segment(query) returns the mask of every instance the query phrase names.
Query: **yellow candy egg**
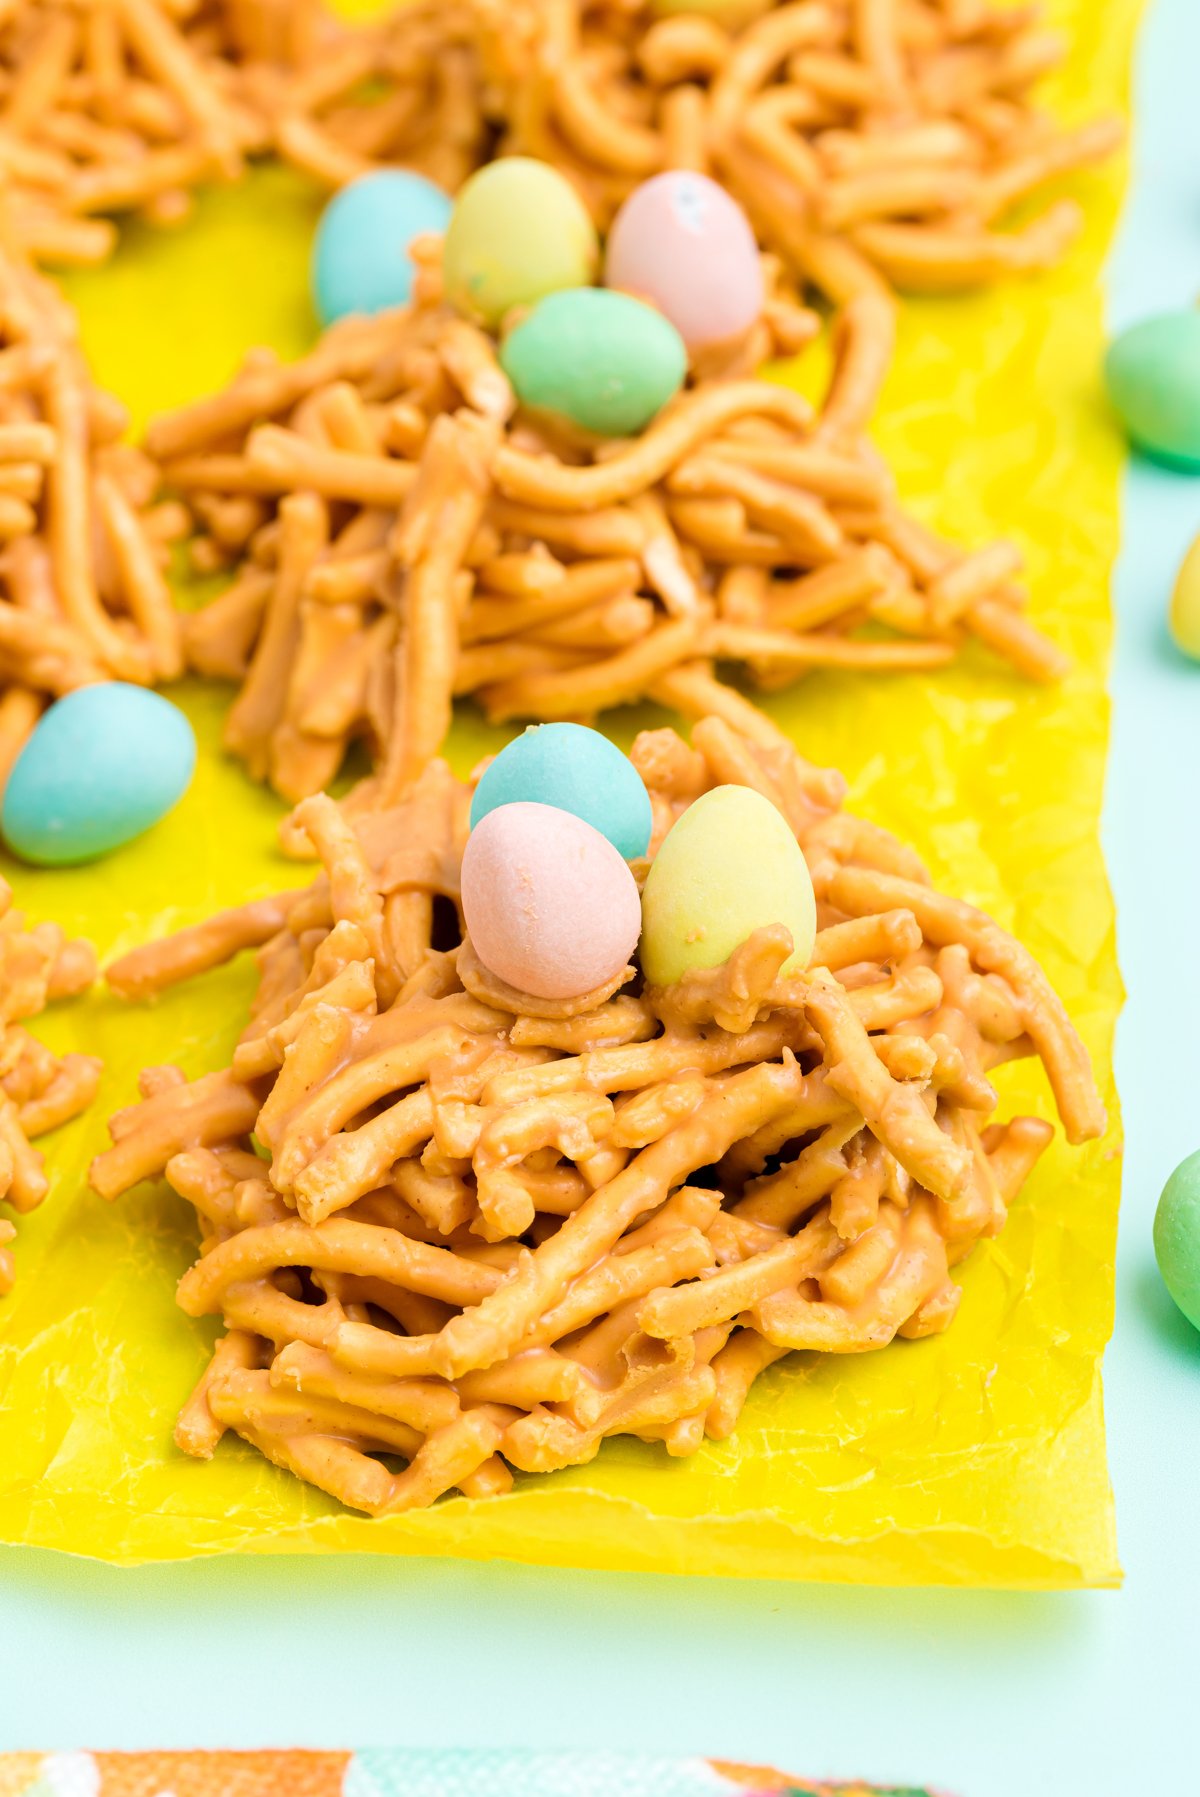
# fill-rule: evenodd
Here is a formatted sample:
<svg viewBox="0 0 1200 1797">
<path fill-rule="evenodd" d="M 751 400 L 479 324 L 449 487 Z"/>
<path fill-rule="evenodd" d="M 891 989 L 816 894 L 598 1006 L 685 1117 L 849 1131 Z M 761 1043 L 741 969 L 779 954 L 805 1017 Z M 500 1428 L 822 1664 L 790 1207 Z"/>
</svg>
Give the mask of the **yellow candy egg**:
<svg viewBox="0 0 1200 1797">
<path fill-rule="evenodd" d="M 548 294 L 592 283 L 600 254 L 595 226 L 572 186 L 555 168 L 527 157 L 505 157 L 484 166 L 463 185 L 457 197 L 444 240 L 443 273 L 446 297 L 459 312 L 492 329 L 514 308 L 531 306 Z"/>
<path fill-rule="evenodd" d="M 1191 658 L 1200 660 L 1200 536 L 1188 551 L 1180 567 L 1172 597 L 1169 618 L 1171 634 L 1176 644 L 1183 653 Z"/>
<path fill-rule="evenodd" d="M 710 790 L 686 810 L 668 833 L 651 866 L 642 895 L 641 967 L 649 984 L 671 986 L 693 969 L 719 966 L 757 929 L 783 924 L 792 934 L 794 951 L 782 970 L 786 974 L 805 968 L 811 956 L 816 928 L 815 902 L 810 875 L 799 845 L 784 818 L 766 798 L 749 788 L 727 785 Z"/>
</svg>

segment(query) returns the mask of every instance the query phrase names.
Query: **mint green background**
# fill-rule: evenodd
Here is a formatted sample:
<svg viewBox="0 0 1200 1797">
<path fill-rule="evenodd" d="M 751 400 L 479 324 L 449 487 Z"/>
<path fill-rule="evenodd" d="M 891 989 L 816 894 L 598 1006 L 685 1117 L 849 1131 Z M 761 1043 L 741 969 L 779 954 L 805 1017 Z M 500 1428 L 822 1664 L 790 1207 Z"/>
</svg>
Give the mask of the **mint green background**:
<svg viewBox="0 0 1200 1797">
<path fill-rule="evenodd" d="M 387 1559 L 230 1560 L 122 1571 L 42 1553 L 0 1550 L 0 1748 L 315 1745 L 589 1745 L 770 1760 L 799 1771 L 935 1782 L 966 1797 L 1135 1797 L 1200 1792 L 1194 1719 L 1200 1696 L 1200 1338 L 1171 1307 L 1154 1270 L 1150 1232 L 1156 1197 L 1173 1165 L 1200 1143 L 1200 672 L 1171 649 L 1163 620 L 1174 569 L 1200 523 L 1200 481 L 1133 464 L 1124 485 L 1125 544 L 1117 579 L 1116 720 L 1105 829 L 1130 1000 L 1118 1034 L 1118 1069 L 1128 1134 L 1115 1337 L 1106 1365 L 1110 1446 L 1126 1585 L 1121 1592 L 1055 1596 L 865 1590 L 571 1573 L 503 1565 Z M 1113 325 L 1197 299 L 1200 282 L 1200 2 L 1157 0 L 1143 33 L 1138 68 L 1134 189 L 1108 282 Z"/>
</svg>

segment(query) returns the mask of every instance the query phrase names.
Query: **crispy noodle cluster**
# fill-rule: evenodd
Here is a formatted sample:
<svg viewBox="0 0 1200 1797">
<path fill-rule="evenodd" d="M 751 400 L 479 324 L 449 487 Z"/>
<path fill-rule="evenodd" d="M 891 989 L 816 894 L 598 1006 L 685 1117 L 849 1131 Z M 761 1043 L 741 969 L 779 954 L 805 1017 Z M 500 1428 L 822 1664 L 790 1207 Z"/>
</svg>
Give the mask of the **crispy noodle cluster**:
<svg viewBox="0 0 1200 1797">
<path fill-rule="evenodd" d="M 1118 120 L 1100 120 L 1067 132 L 1032 104 L 1031 89 L 1067 54 L 1067 41 L 1040 28 L 1038 6 L 996 7 L 988 0 L 736 0 L 703 14 L 615 0 L 478 0 L 487 69 L 502 100 L 503 146 L 553 160 L 573 179 L 603 222 L 637 183 L 663 168 L 695 169 L 715 175 L 747 208 L 762 243 L 782 257 L 794 279 L 842 302 L 863 291 L 934 291 L 967 287 L 1050 266 L 1059 260 L 1083 223 L 1079 205 L 1060 199 L 1019 229 L 998 229 L 1013 208 L 1068 171 L 1110 156 L 1122 137 Z"/>
<path fill-rule="evenodd" d="M 989 0 L 742 0 L 669 9 L 641 0 L 463 0 L 462 5 L 403 5 L 369 33 L 358 36 L 337 71 L 295 89 L 282 149 L 333 187 L 384 161 L 403 160 L 454 187 L 484 153 L 523 153 L 553 162 L 573 181 L 603 228 L 635 185 L 664 169 L 695 169 L 717 176 L 747 207 L 763 245 L 780 255 L 792 281 L 843 302 L 863 291 L 955 289 L 1044 268 L 1058 261 L 1081 226 L 1079 205 L 1061 198 L 1014 228 L 1009 216 L 1063 175 L 1109 157 L 1122 139 L 1120 122 L 1106 118 L 1066 130 L 1034 104 L 1033 89 L 1065 59 L 1069 42 L 1042 26 L 1039 6 L 996 6 Z"/>
<path fill-rule="evenodd" d="M 307 59 L 270 96 L 274 141 L 279 153 L 332 189 L 379 167 L 400 164 L 424 175 L 451 194 L 494 153 L 496 130 L 488 116 L 478 47 L 482 26 L 473 0 L 400 0 L 397 5 L 344 31 L 338 52 Z"/>
<path fill-rule="evenodd" d="M 113 678 L 152 685 L 183 672 L 182 627 L 164 574 L 172 540 L 188 530 L 188 516 L 177 502 L 156 503 L 159 472 L 151 459 L 121 440 L 128 418 L 121 403 L 94 383 L 78 343 L 76 316 L 54 287 L 19 256 L 0 247 L 0 790 L 46 704 L 79 686 Z"/>
<path fill-rule="evenodd" d="M 258 946 L 260 990 L 230 1066 L 190 1083 L 172 1066 L 145 1073 L 142 1102 L 112 1119 L 113 1146 L 93 1163 L 94 1188 L 109 1199 L 160 1173 L 197 1209 L 202 1252 L 178 1291 L 187 1314 L 222 1316 L 227 1331 L 181 1416 L 176 1440 L 187 1453 L 210 1456 L 226 1428 L 348 1505 L 378 1515 L 427 1504 L 452 1487 L 474 1497 L 507 1491 L 511 1470 L 539 1473 L 591 1460 L 606 1435 L 632 1434 L 682 1456 L 731 1433 L 756 1374 L 792 1349 L 857 1353 L 946 1328 L 960 1299 L 950 1271 L 980 1238 L 996 1234 L 1053 1129 L 1031 1116 L 996 1123 L 992 1069 L 1018 1056 L 1041 1057 L 1069 1140 L 1094 1138 L 1105 1124 L 1086 1054 L 1058 1000 L 1029 954 L 983 914 L 934 890 L 916 857 L 884 832 L 840 811 L 841 779 L 804 763 L 764 719 L 751 740 L 715 716 L 697 724 L 690 748 L 670 729 L 641 735 L 632 754 L 654 802 L 653 853 L 681 811 L 715 783 L 747 784 L 771 799 L 795 830 L 813 876 L 821 926 L 807 971 L 780 978 L 792 941 L 780 926 L 758 931 L 723 965 L 666 990 L 646 989 L 633 966 L 579 1001 L 536 1001 L 495 981 L 454 927 L 470 793 L 436 760 L 396 806 L 350 821 L 327 796 L 308 798 L 295 812 L 325 868 L 309 888 L 251 904 L 125 957 L 107 975 L 118 992 L 139 998 Z"/>
<path fill-rule="evenodd" d="M 693 718 L 712 710 L 744 719 L 739 697 L 713 678 L 724 662 L 768 692 L 814 668 L 935 669 L 972 636 L 1037 680 L 1061 675 L 1065 657 L 1027 620 L 1019 551 L 1007 541 L 961 553 L 908 518 L 864 432 L 892 351 L 892 309 L 864 256 L 898 273 L 869 232 L 913 240 L 939 269 L 987 195 L 1020 198 L 1043 176 L 1105 149 L 1107 126 L 1063 137 L 1027 106 L 1028 83 L 1053 59 L 1028 10 L 999 14 L 973 0 L 804 4 L 650 20 L 636 4 L 579 10 L 574 0 L 525 0 L 502 19 L 489 0 L 415 1 L 368 25 L 344 26 L 310 0 L 21 0 L 0 12 L 0 785 L 47 701 L 91 679 L 167 682 L 183 671 L 182 631 L 164 574 L 171 542 L 193 524 L 198 568 L 237 567 L 234 586 L 186 626 L 189 665 L 242 685 L 229 719 L 228 744 L 291 801 L 329 784 L 352 742 L 365 739 L 378 771 L 363 802 L 389 804 L 441 747 L 453 695 L 474 693 L 492 718 L 586 716 L 647 693 Z M 746 340 L 700 360 L 687 393 L 636 443 L 591 443 L 518 413 L 491 341 L 442 307 L 432 242 L 411 311 L 336 327 L 297 365 L 254 351 L 229 389 L 158 422 L 148 444 L 187 503 L 159 503 L 153 462 L 121 442 L 125 411 L 89 379 L 70 306 L 34 273 L 37 260 L 102 260 L 116 240 L 109 213 L 180 219 L 201 181 L 239 178 L 248 156 L 273 148 L 333 183 L 398 157 L 453 188 L 504 140 L 563 164 L 606 219 L 618 197 L 669 153 L 686 129 L 749 206 L 767 244 L 767 310 Z M 819 324 L 794 298 L 797 271 L 842 301 L 834 379 L 816 418 L 798 395 L 750 378 L 764 358 L 801 350 Z M 976 231 L 1002 261 L 1062 231 L 1060 207 L 1016 237 Z M 778 186 L 804 157 L 835 172 L 817 200 Z M 957 195 L 946 223 L 914 192 Z"/>
<path fill-rule="evenodd" d="M 116 246 L 115 213 L 172 226 L 188 216 L 197 186 L 240 179 L 248 158 L 273 151 L 331 187 L 397 162 L 424 173 L 451 192 L 495 153 L 520 152 L 553 161 L 575 184 L 603 227 L 637 183 L 666 168 L 712 172 L 746 205 L 764 246 L 779 255 L 792 289 L 811 285 L 840 303 L 864 291 L 961 288 L 1048 266 L 1060 258 L 1081 224 L 1078 204 L 1061 198 L 1017 228 L 1001 228 L 1009 214 L 1063 175 L 1110 156 L 1122 137 L 1119 122 L 1103 118 L 1066 131 L 1033 104 L 1032 89 L 1065 57 L 1067 41 L 1042 27 L 1037 6 L 996 8 L 989 0 L 734 0 L 693 13 L 625 0 L 404 0 L 377 18 L 348 25 L 316 0 L 17 0 L 0 15 L 0 207 L 8 233 L 40 262 L 103 262 Z"/>
<path fill-rule="evenodd" d="M 315 0 L 62 0 L 14 0 L 0 16 L 0 201 L 7 230 L 40 262 L 102 263 L 115 249 L 117 231 L 109 215 L 131 213 L 161 225 L 176 225 L 188 216 L 198 185 L 241 178 L 247 157 L 274 146 L 273 124 L 283 92 L 308 69 L 327 60 L 345 33 Z"/>
<path fill-rule="evenodd" d="M 21 1215 L 34 1210 L 49 1192 L 41 1155 L 30 1142 L 79 1114 L 94 1099 L 102 1064 L 92 1056 L 72 1052 L 60 1058 L 22 1027 L 25 1020 L 37 1016 L 49 1002 L 80 993 L 92 983 L 96 972 L 94 952 L 85 941 L 67 941 L 58 926 L 45 922 L 28 927 L 21 912 L 12 908 L 12 894 L 6 883 L 0 880 L 0 1201 Z M 0 1217 L 0 1298 L 13 1288 L 15 1269 L 10 1246 L 15 1234 L 14 1226 Z"/>
<path fill-rule="evenodd" d="M 233 565 L 234 584 L 185 622 L 185 652 L 194 670 L 238 682 L 225 742 L 291 801 L 328 786 L 353 740 L 365 740 L 377 770 L 362 800 L 387 806 L 442 748 L 455 696 L 472 694 L 492 720 L 581 718 L 648 695 L 692 718 L 714 711 L 741 720 L 753 709 L 713 671 L 726 662 L 768 692 L 820 667 L 879 670 L 941 667 L 972 636 L 1035 680 L 1060 676 L 1066 658 L 1028 619 L 1019 550 L 1004 540 L 970 553 L 939 540 L 903 511 L 865 431 L 891 352 L 891 304 L 870 294 L 851 302 L 840 321 L 832 379 L 817 412 L 794 390 L 749 373 L 767 351 L 798 348 L 816 328 L 811 315 L 776 295 L 746 343 L 729 349 L 721 368 L 694 370 L 692 383 L 636 440 L 592 443 L 518 410 L 491 337 L 451 312 L 441 300 L 439 239 L 424 239 L 417 296 L 410 309 L 336 323 L 306 358 L 287 365 L 257 350 L 225 390 L 157 420 L 146 437 L 167 486 L 184 497 L 199 532 L 192 551 L 201 569 Z"/>
</svg>

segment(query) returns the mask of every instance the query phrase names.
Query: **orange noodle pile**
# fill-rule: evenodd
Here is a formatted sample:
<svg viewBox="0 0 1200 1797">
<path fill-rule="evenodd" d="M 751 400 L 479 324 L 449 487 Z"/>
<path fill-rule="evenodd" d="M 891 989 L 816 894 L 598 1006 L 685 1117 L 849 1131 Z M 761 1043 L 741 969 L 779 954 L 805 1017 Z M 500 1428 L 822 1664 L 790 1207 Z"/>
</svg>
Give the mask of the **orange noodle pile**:
<svg viewBox="0 0 1200 1797">
<path fill-rule="evenodd" d="M 729 0 L 688 10 L 631 0 L 462 0 L 457 6 L 405 5 L 361 37 L 324 82 L 294 88 L 283 143 L 288 153 L 333 187 L 389 160 L 421 168 L 452 189 L 485 154 L 518 152 L 550 161 L 572 180 L 603 229 L 634 186 L 663 169 L 699 169 L 720 179 L 749 211 L 764 246 L 781 257 L 792 280 L 842 302 L 866 290 L 938 291 L 973 286 L 1053 265 L 1075 237 L 1083 216 L 1073 199 L 1042 197 L 1061 177 L 1109 157 L 1122 138 L 1120 121 L 1104 118 L 1066 129 L 1036 105 L 1033 91 L 1070 50 L 1067 39 L 1043 26 L 1038 6 L 997 7 L 988 0 Z"/>
<path fill-rule="evenodd" d="M 41 1155 L 30 1142 L 79 1114 L 95 1096 L 102 1064 L 91 1055 L 71 1053 L 58 1057 L 22 1026 L 52 1002 L 82 992 L 95 978 L 95 956 L 87 942 L 66 940 L 57 925 L 44 922 L 29 927 L 20 911 L 12 909 L 12 893 L 6 882 L 0 881 L 0 1205 L 24 1215 L 39 1206 L 50 1190 Z M 13 1224 L 0 1216 L 0 1298 L 11 1290 L 16 1273 L 10 1244 L 16 1234 Z"/>
<path fill-rule="evenodd" d="M 478 0 L 486 62 L 501 100 L 502 146 L 553 160 L 574 178 L 603 222 L 635 184 L 662 168 L 692 168 L 715 174 L 746 207 L 765 246 L 780 254 L 796 279 L 838 301 L 881 288 L 933 291 L 971 286 L 1051 265 L 1060 258 L 1083 222 L 1077 203 L 1059 199 L 1016 228 L 1008 216 L 1060 176 L 1109 156 L 1122 138 L 1119 121 L 1105 119 L 1067 131 L 1033 104 L 1032 89 L 1070 47 L 1060 35 L 1042 29 L 1037 6 L 997 7 L 988 0 L 795 0 L 785 5 L 733 3 L 695 13 L 610 0 Z"/>
<path fill-rule="evenodd" d="M 779 807 L 804 851 L 817 895 L 819 931 L 808 969 L 782 977 L 793 943 L 781 925 L 758 930 L 721 966 L 654 990 L 632 965 L 579 1000 L 535 1000 L 489 975 L 460 929 L 459 884 L 470 792 L 433 760 L 395 805 L 350 821 L 325 795 L 304 800 L 294 816 L 323 863 L 311 887 L 256 902 L 126 956 L 107 972 L 116 991 L 139 999 L 257 947 L 260 989 L 230 1065 L 191 1082 L 171 1065 L 143 1074 L 142 1102 L 112 1118 L 113 1146 L 93 1163 L 92 1183 L 108 1199 L 160 1174 L 196 1208 L 202 1247 L 178 1294 L 189 1316 L 219 1315 L 227 1331 L 179 1420 L 176 1441 L 189 1454 L 210 1456 L 227 1428 L 348 1505 L 378 1515 L 426 1505 L 451 1488 L 479 1497 L 506 1492 L 513 1478 L 590 1461 L 608 1435 L 632 1434 L 682 1456 L 731 1433 L 756 1375 L 790 1351 L 859 1352 L 946 1329 L 961 1297 L 951 1271 L 980 1239 L 997 1234 L 1053 1129 L 1035 1117 L 996 1122 L 992 1070 L 1015 1057 L 1041 1057 L 1069 1140 L 1093 1138 L 1105 1122 L 1085 1052 L 1044 975 L 1023 948 L 981 912 L 935 891 L 915 855 L 886 833 L 841 811 L 841 779 L 805 763 L 763 718 L 748 737 L 715 716 L 697 723 L 690 748 L 670 729 L 643 734 L 632 753 L 654 805 L 651 857 L 686 806 L 717 783 L 748 785 Z"/>
<path fill-rule="evenodd" d="M 0 788 L 46 705 L 76 687 L 113 678 L 149 685 L 177 677 L 183 671 L 182 628 L 165 576 L 171 541 L 188 528 L 188 516 L 177 503 L 158 503 L 158 470 L 145 454 L 121 440 L 128 420 L 123 405 L 94 383 L 77 340 L 75 312 L 18 253 L 0 248 Z"/>
<path fill-rule="evenodd" d="M 1059 677 L 1066 659 L 1028 618 L 1019 551 L 1006 541 L 969 551 L 941 541 L 907 515 L 865 431 L 891 352 L 891 303 L 865 293 L 839 319 L 832 379 L 816 411 L 793 389 L 751 374 L 766 351 L 796 350 L 814 334 L 815 319 L 771 285 L 764 320 L 712 370 L 697 368 L 687 389 L 636 440 L 593 440 L 518 410 L 491 338 L 441 303 L 439 240 L 426 239 L 412 307 L 332 326 L 309 355 L 290 365 L 253 351 L 227 389 L 155 421 L 146 438 L 167 487 L 184 497 L 198 531 L 192 554 L 204 570 L 229 566 L 233 584 L 185 622 L 185 651 L 193 669 L 238 683 L 226 744 L 292 801 L 330 784 L 353 741 L 365 741 L 377 772 L 362 802 L 389 805 L 442 748 L 455 696 L 472 695 L 492 720 L 582 718 L 648 695 L 692 718 L 716 711 L 737 722 L 753 709 L 717 672 L 728 667 L 767 692 L 821 667 L 885 670 L 938 669 L 974 637 L 1034 680 Z"/>
<path fill-rule="evenodd" d="M 314 0 L 87 0 L 16 0 L 0 17 L 0 165 L 5 228 L 38 262 L 85 263 L 104 261 L 116 244 L 112 214 L 133 213 L 159 224 L 175 225 L 188 216 L 195 187 L 241 177 L 247 156 L 271 147 L 274 99 L 281 82 L 326 56 L 344 33 Z"/>
</svg>

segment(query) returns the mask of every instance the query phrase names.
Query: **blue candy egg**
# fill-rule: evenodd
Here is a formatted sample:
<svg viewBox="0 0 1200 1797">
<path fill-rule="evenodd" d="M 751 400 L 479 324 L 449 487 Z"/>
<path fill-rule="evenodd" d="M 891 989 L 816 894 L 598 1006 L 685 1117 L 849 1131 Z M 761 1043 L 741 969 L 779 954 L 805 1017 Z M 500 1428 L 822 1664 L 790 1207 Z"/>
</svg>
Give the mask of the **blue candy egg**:
<svg viewBox="0 0 1200 1797">
<path fill-rule="evenodd" d="M 193 728 L 180 710 L 156 693 L 130 684 L 115 682 L 81 688 L 60 699 L 44 714 L 15 762 L 4 795 L 0 827 L 12 852 L 36 865 L 67 865 L 92 860 L 144 833 L 177 803 L 190 783 L 197 755 Z"/>
<path fill-rule="evenodd" d="M 652 825 L 651 805 L 644 783 L 627 757 L 601 733 L 575 723 L 555 722 L 529 728 L 500 753 L 485 772 L 472 799 L 470 821 L 472 828 L 497 807 L 520 802 L 534 802 L 574 814 L 594 827 L 629 861 L 647 853 Z"/>
<path fill-rule="evenodd" d="M 349 314 L 371 314 L 409 302 L 415 272 L 408 248 L 416 237 L 426 233 L 444 233 L 452 212 L 452 200 L 430 180 L 404 169 L 385 169 L 360 177 L 338 192 L 326 206 L 315 235 L 312 263 L 312 286 L 315 308 L 323 325 Z"/>
</svg>

